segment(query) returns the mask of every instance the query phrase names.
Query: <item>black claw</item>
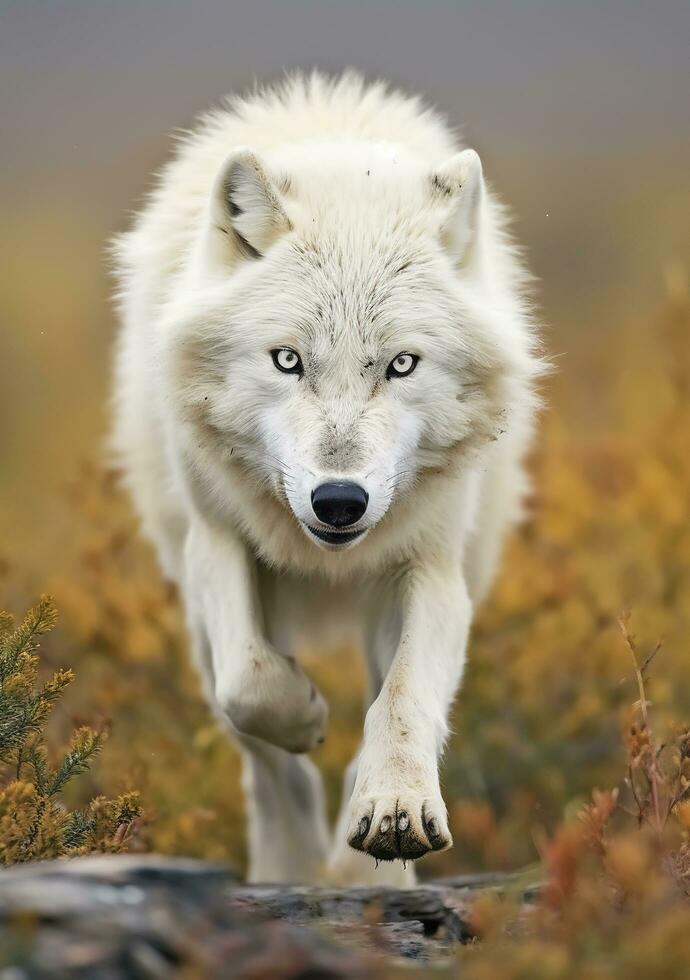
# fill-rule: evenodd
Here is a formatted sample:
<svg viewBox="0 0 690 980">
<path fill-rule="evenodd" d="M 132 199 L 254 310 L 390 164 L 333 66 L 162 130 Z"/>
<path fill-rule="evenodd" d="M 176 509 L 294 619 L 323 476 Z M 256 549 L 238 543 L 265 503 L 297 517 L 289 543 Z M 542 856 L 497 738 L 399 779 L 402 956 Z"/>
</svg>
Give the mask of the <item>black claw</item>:
<svg viewBox="0 0 690 980">
<path fill-rule="evenodd" d="M 350 846 L 357 850 L 363 851 L 364 849 L 363 844 L 369 831 L 370 823 L 370 817 L 364 815 L 359 822 L 356 830 L 349 839 L 348 842 Z"/>
<path fill-rule="evenodd" d="M 442 835 L 439 826 L 437 819 L 433 817 L 427 819 L 423 811 L 422 815 L 424 828 L 432 849 L 436 851 L 444 848 L 448 842 Z"/>
</svg>

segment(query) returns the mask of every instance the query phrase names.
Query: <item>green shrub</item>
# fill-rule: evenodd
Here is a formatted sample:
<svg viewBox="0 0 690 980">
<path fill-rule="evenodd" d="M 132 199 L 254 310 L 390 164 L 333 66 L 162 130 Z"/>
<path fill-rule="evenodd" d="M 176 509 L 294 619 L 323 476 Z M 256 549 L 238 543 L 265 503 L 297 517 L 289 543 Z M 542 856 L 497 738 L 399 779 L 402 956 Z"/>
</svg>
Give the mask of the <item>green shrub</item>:
<svg viewBox="0 0 690 980">
<path fill-rule="evenodd" d="M 75 731 L 68 747 L 56 764 L 51 764 L 46 737 L 46 724 L 53 708 L 74 676 L 71 670 L 58 670 L 44 684 L 39 681 L 37 652 L 41 635 L 51 630 L 57 617 L 52 600 L 45 595 L 17 628 L 9 614 L 0 612 L 0 863 L 6 865 L 29 860 L 87 853 L 93 851 L 118 851 L 124 848 L 140 810 L 137 793 L 127 793 L 114 800 L 97 797 L 84 809 L 69 810 L 61 800 L 62 791 L 70 781 L 86 771 L 102 747 L 107 732 L 83 726 Z"/>
</svg>

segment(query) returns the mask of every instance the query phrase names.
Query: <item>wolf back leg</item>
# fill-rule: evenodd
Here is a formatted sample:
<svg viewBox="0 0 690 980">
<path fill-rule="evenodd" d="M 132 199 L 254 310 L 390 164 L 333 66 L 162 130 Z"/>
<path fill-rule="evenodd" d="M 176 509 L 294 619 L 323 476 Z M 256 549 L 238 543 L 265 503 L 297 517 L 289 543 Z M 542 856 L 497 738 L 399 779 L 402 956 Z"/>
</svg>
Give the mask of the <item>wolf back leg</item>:
<svg viewBox="0 0 690 980">
<path fill-rule="evenodd" d="M 324 796 L 320 773 L 308 757 L 295 755 L 256 739 L 243 737 L 240 741 L 244 767 L 243 780 L 246 799 L 249 853 L 248 880 L 252 882 L 295 883 L 314 883 L 322 879 L 330 843 L 330 836 L 326 821 Z"/>
</svg>

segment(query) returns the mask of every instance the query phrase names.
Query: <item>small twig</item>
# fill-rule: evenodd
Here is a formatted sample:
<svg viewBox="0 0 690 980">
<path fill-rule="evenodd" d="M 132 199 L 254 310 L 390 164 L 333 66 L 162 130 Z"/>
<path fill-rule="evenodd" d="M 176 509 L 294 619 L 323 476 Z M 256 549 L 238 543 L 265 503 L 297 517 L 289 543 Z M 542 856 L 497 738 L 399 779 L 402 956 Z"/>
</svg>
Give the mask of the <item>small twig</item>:
<svg viewBox="0 0 690 980">
<path fill-rule="evenodd" d="M 636 788 L 631 763 L 628 766 L 628 782 L 636 805 L 638 809 L 637 820 L 638 818 L 638 824 L 641 824 L 644 818 L 644 807 L 638 796 Z"/>
<path fill-rule="evenodd" d="M 652 662 L 660 647 L 659 643 L 644 662 L 642 670 L 639 665 L 636 646 L 634 639 L 627 627 L 626 618 L 621 616 L 618 620 L 621 631 L 631 654 L 638 686 L 640 712 L 643 724 L 649 735 L 650 760 L 647 767 L 657 832 L 661 831 L 665 822 L 661 818 L 659 798 L 659 774 L 656 761 L 656 753 L 652 731 L 649 724 L 648 705 L 644 682 L 643 671 Z"/>
<path fill-rule="evenodd" d="M 661 648 L 663 642 L 659 640 L 654 648 L 646 658 L 641 667 L 640 670 L 641 675 L 644 676 L 648 668 L 651 664 L 654 659 Z"/>
<path fill-rule="evenodd" d="M 674 788 L 672 798 L 668 810 L 669 815 L 673 810 L 681 799 L 685 791 L 682 784 L 683 773 L 682 772 L 682 756 L 678 764 Z"/>
</svg>

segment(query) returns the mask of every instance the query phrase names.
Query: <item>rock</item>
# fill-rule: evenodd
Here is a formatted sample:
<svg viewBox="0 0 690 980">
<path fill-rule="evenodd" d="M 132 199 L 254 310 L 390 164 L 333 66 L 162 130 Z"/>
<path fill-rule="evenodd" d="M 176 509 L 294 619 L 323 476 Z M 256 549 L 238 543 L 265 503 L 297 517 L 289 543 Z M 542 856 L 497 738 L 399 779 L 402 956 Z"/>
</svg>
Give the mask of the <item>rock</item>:
<svg viewBox="0 0 690 980">
<path fill-rule="evenodd" d="M 227 867 L 188 859 L 128 855 L 97 856 L 17 866 L 0 872 L 0 973 L 2 980 L 56 976 L 94 978 L 165 978 L 180 975 L 276 980 L 318 980 L 371 977 L 380 958 L 428 960 L 440 957 L 473 936 L 465 915 L 469 902 L 478 889 L 507 887 L 510 876 L 481 876 L 439 880 L 408 890 L 385 888 L 320 888 L 289 886 L 246 886 Z"/>
</svg>

